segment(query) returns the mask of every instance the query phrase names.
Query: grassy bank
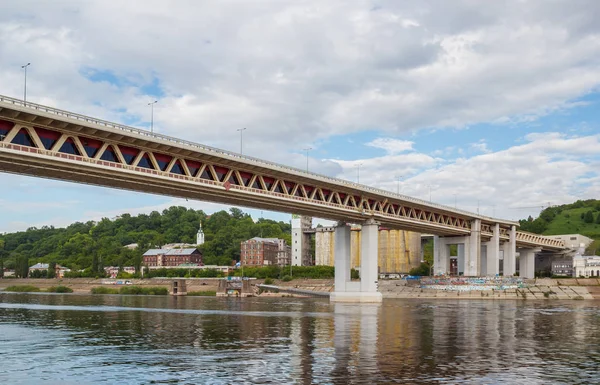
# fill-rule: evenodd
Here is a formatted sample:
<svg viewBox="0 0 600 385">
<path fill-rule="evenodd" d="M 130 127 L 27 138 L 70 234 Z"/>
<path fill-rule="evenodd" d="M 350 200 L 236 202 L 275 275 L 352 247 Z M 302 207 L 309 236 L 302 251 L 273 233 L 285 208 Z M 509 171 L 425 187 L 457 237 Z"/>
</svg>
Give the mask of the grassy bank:
<svg viewBox="0 0 600 385">
<path fill-rule="evenodd" d="M 45 290 L 43 290 L 38 287 L 30 285 L 14 285 L 6 288 L 5 291 L 10 292 L 40 292 L 45 291 L 43 292 L 60 293 L 71 293 L 74 291 L 70 288 L 65 286 L 54 286 L 50 287 Z"/>
<path fill-rule="evenodd" d="M 91 289 L 91 294 L 109 294 L 132 295 L 168 295 L 168 289 L 164 287 L 151 287 L 129 286 L 125 286 L 118 289 L 117 288 L 101 287 L 95 287 Z"/>
<path fill-rule="evenodd" d="M 40 288 L 30 285 L 13 285 L 15 286 L 10 286 L 4 289 L 4 291 L 11 292 L 41 292 Z"/>
</svg>

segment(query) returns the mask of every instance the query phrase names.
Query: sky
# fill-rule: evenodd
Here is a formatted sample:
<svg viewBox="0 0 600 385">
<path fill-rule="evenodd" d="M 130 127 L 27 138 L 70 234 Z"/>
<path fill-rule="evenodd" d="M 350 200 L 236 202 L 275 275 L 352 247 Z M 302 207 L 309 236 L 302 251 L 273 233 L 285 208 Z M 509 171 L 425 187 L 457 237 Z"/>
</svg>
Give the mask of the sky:
<svg viewBox="0 0 600 385">
<path fill-rule="evenodd" d="M 242 0 L 197 1 L 29 0 L 0 0 L 0 95 L 23 98 L 24 72 L 21 66 L 27 63 L 27 100 L 141 128 L 150 128 L 150 102 L 154 101 L 154 131 L 232 151 L 240 151 L 239 128 L 243 128 L 243 154 L 305 169 L 308 155 L 309 170 L 491 216 L 514 220 L 537 215 L 543 207 L 600 197 L 600 8 L 597 0 L 475 2 L 470 0 L 391 1 L 335 0 L 262 1 Z M 0 233 L 47 225 L 64 226 L 76 221 L 97 220 L 125 213 L 138 214 L 180 205 L 212 213 L 228 206 L 109 189 L 0 173 Z M 289 221 L 290 214 L 246 210 L 254 216 Z"/>
</svg>

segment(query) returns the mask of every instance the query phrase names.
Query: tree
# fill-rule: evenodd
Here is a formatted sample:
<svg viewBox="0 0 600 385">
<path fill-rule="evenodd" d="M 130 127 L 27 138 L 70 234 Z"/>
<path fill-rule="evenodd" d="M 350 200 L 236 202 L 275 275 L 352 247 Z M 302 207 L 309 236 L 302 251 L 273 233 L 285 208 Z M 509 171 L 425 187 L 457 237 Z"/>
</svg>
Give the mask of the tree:
<svg viewBox="0 0 600 385">
<path fill-rule="evenodd" d="M 594 216 L 592 210 L 588 210 L 590 211 L 587 211 L 584 218 L 584 222 L 587 223 L 594 223 Z"/>
<path fill-rule="evenodd" d="M 52 279 L 52 278 L 56 278 L 56 262 L 50 262 L 49 265 L 47 272 L 47 278 Z"/>
<path fill-rule="evenodd" d="M 20 255 L 16 257 L 15 275 L 20 278 L 27 278 L 29 273 L 29 260 L 27 256 L 23 255 Z"/>
<path fill-rule="evenodd" d="M 600 213 L 599 213 L 596 218 L 596 224 L 600 224 Z"/>
</svg>

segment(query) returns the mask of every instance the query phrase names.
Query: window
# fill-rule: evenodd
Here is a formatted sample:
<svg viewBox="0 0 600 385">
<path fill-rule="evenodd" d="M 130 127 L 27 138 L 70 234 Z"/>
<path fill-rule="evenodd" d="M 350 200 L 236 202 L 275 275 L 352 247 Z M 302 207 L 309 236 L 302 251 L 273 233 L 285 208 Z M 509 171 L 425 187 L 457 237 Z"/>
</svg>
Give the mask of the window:
<svg viewBox="0 0 600 385">
<path fill-rule="evenodd" d="M 577 237 L 570 237 L 570 240 L 577 240 Z"/>
</svg>

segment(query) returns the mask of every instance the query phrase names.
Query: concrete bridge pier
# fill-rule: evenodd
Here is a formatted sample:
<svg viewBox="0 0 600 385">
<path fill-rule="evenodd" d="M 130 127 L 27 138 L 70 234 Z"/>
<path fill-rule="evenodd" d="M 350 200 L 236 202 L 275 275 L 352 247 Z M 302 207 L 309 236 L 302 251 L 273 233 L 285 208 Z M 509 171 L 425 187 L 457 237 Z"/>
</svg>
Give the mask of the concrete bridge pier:
<svg viewBox="0 0 600 385">
<path fill-rule="evenodd" d="M 535 253 L 541 251 L 541 249 L 519 248 L 519 255 L 520 277 L 525 278 L 531 279 L 535 278 Z"/>
<path fill-rule="evenodd" d="M 503 276 L 514 276 L 516 272 L 516 226 L 512 226 L 510 231 L 509 238 L 509 242 L 504 242 L 502 246 L 503 254 Z"/>
<path fill-rule="evenodd" d="M 330 301 L 335 302 L 382 302 L 382 297 L 381 293 L 377 291 L 378 277 L 378 228 L 379 224 L 375 221 L 370 219 L 363 223 L 361 233 L 361 255 L 360 282 L 352 282 L 350 272 L 350 227 L 345 223 L 340 222 L 336 227 L 334 236 L 335 240 L 334 256 L 335 260 L 335 284 L 334 291 L 330 296 Z"/>
<path fill-rule="evenodd" d="M 482 262 L 482 274 L 486 274 L 488 276 L 497 276 L 500 272 L 500 264 L 499 266 L 500 258 L 500 244 L 499 240 L 500 228 L 498 223 L 492 229 L 493 234 L 491 238 L 488 242 L 484 242 L 482 246 L 485 246 L 485 270 Z"/>
</svg>

